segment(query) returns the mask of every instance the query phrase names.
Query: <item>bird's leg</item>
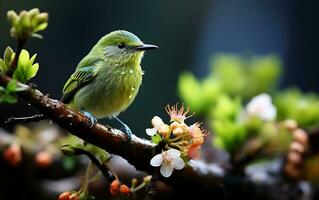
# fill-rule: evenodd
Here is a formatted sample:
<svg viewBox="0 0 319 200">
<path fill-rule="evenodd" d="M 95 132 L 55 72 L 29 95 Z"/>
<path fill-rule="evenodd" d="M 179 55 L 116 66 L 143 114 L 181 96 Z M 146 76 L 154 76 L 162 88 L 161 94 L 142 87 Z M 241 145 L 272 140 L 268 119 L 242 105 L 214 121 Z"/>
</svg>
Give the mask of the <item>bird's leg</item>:
<svg viewBox="0 0 319 200">
<path fill-rule="evenodd" d="M 129 125 L 127 125 L 118 118 L 119 117 L 113 116 L 114 119 L 119 123 L 120 123 L 121 126 L 123 126 L 125 134 L 126 134 L 128 138 L 127 137 L 127 141 L 130 141 L 131 139 L 132 132 L 130 128 L 127 126 Z"/>
<path fill-rule="evenodd" d="M 90 127 L 94 127 L 93 126 L 97 121 L 96 117 L 95 117 L 90 113 L 86 111 L 81 111 L 86 117 L 90 119 Z"/>
</svg>

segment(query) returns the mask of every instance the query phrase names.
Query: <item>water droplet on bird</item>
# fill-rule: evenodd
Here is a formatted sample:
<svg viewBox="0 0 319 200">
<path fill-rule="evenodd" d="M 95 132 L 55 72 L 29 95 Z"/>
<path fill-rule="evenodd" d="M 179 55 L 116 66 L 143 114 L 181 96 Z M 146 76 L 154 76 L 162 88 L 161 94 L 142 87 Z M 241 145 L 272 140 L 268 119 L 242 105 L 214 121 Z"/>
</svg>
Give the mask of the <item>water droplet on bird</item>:
<svg viewBox="0 0 319 200">
<path fill-rule="evenodd" d="M 132 87 L 131 90 L 134 91 L 135 89 L 135 87 Z"/>
<path fill-rule="evenodd" d="M 132 99 L 133 95 L 129 95 L 129 99 Z"/>
<path fill-rule="evenodd" d="M 129 72 L 131 74 L 133 74 L 133 69 L 130 69 Z"/>
<path fill-rule="evenodd" d="M 31 104 L 29 103 L 26 105 L 31 106 Z"/>
</svg>

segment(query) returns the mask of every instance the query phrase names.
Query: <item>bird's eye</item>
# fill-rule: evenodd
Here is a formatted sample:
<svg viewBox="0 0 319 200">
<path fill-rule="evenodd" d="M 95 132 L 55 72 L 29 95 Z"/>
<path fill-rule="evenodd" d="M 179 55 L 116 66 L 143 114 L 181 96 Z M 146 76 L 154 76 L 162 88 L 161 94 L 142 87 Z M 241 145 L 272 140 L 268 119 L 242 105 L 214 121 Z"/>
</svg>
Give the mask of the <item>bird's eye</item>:
<svg viewBox="0 0 319 200">
<path fill-rule="evenodd" d="M 121 43 L 118 43 L 117 46 L 120 50 L 121 49 L 125 47 L 125 44 Z"/>
</svg>

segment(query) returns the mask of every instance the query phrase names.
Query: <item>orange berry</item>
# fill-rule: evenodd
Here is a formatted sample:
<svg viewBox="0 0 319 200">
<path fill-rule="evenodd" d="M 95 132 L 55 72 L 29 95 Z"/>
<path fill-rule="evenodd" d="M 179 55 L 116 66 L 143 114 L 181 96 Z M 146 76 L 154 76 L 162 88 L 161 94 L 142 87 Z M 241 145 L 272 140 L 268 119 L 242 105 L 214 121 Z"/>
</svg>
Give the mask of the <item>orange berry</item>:
<svg viewBox="0 0 319 200">
<path fill-rule="evenodd" d="M 118 193 L 120 185 L 120 183 L 116 178 L 110 185 L 110 192 L 112 195 L 116 195 Z"/>
<path fill-rule="evenodd" d="M 79 200 L 79 197 L 77 192 L 74 193 L 69 196 L 69 200 Z"/>
<path fill-rule="evenodd" d="M 11 166 L 16 167 L 19 165 L 22 160 L 22 154 L 20 145 L 16 144 L 12 144 L 11 146 L 7 148 L 4 152 L 4 159 L 8 162 L 9 162 Z"/>
<path fill-rule="evenodd" d="M 63 192 L 63 193 L 59 195 L 58 200 L 69 200 L 70 195 L 71 197 L 71 192 L 67 191 L 65 192 Z"/>
<path fill-rule="evenodd" d="M 130 188 L 126 185 L 124 184 L 122 184 L 119 189 L 120 193 L 121 193 L 126 196 L 129 196 L 131 192 Z"/>
<path fill-rule="evenodd" d="M 52 163 L 52 155 L 49 153 L 45 151 L 44 151 L 37 153 L 37 154 L 35 158 L 35 161 L 37 165 L 38 166 L 42 168 L 46 168 L 50 166 Z"/>
</svg>

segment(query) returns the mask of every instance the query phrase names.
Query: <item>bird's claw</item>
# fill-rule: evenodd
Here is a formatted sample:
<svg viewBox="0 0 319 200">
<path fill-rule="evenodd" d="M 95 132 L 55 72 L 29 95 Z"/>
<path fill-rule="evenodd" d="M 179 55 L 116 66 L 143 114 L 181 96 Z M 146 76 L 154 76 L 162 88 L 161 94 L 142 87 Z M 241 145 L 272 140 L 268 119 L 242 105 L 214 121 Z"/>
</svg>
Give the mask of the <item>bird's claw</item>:
<svg viewBox="0 0 319 200">
<path fill-rule="evenodd" d="M 90 128 L 94 127 L 93 126 L 97 121 L 97 120 L 91 113 L 84 111 L 81 112 L 84 114 L 88 119 L 89 117 L 90 123 Z"/>
<path fill-rule="evenodd" d="M 132 132 L 130 128 L 125 124 L 124 127 L 124 133 L 125 133 L 127 137 L 126 142 L 129 142 L 130 141 L 132 136 Z"/>
</svg>

